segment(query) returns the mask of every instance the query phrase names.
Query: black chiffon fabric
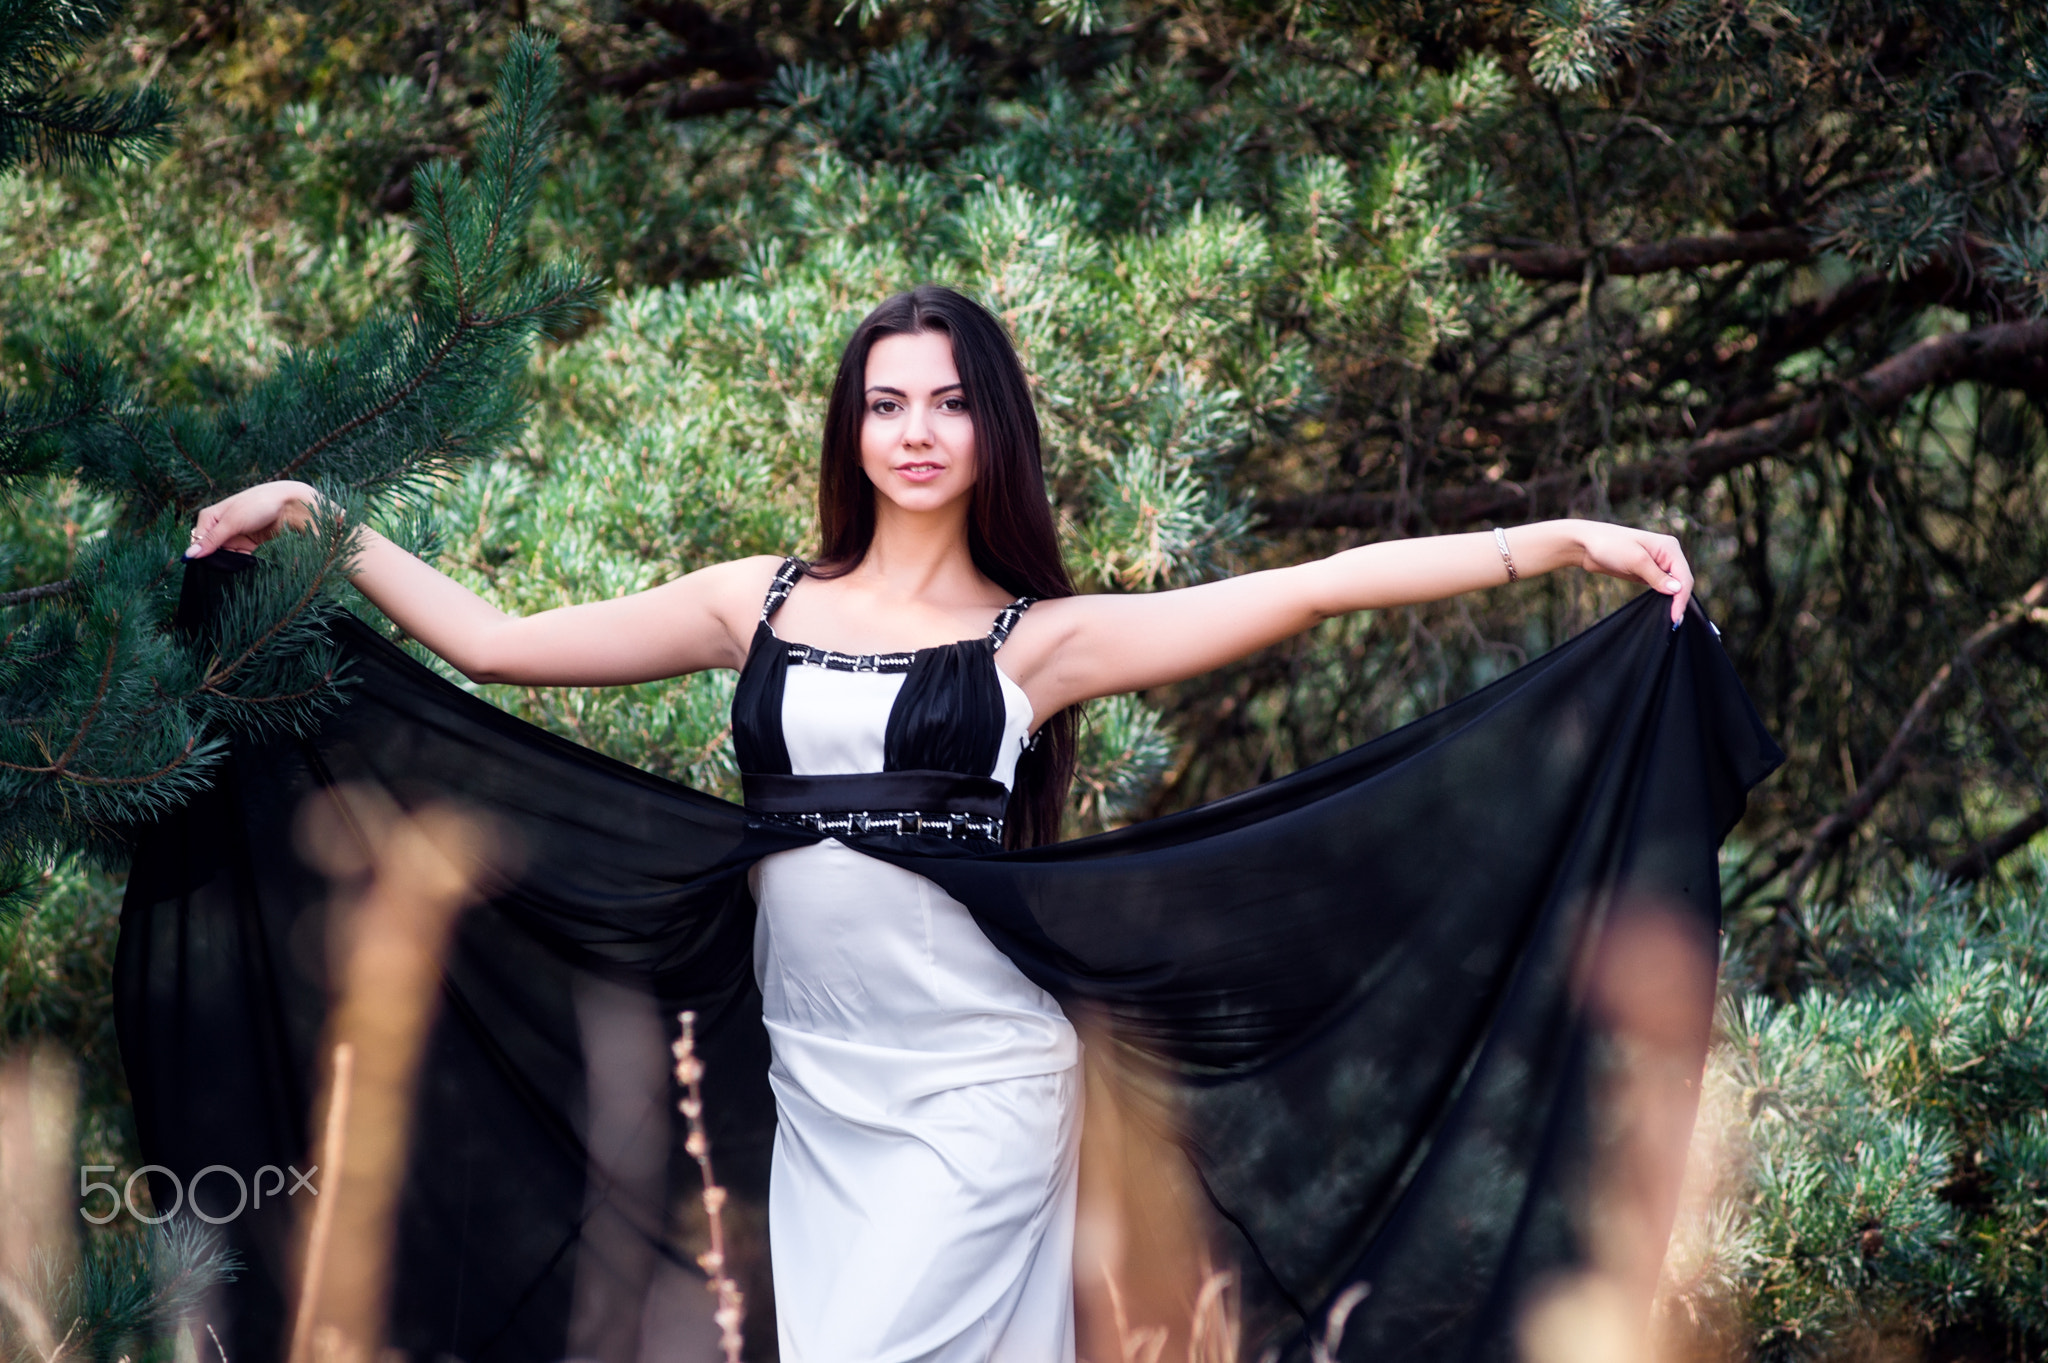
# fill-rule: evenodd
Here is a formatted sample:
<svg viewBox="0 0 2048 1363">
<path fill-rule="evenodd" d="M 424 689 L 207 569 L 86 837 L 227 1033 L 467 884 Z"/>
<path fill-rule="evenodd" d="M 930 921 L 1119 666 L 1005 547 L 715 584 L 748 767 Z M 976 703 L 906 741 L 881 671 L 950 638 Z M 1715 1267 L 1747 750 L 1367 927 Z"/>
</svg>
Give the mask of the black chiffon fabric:
<svg viewBox="0 0 2048 1363">
<path fill-rule="evenodd" d="M 1716 852 L 1754 785 L 1780 761 L 1702 613 L 1671 629 L 1664 598 L 1648 594 L 1554 651 L 1454 705 L 1312 768 L 1217 803 L 1091 839 L 1007 854 L 919 836 L 847 840 L 944 886 L 1025 973 L 1095 1025 L 1094 1058 L 1160 1099 L 1241 1287 L 1250 1347 L 1305 1360 L 1308 1328 L 1350 1284 L 1370 1284 L 1344 1332 L 1346 1360 L 1512 1359 L 1515 1308 L 1533 1282 L 1583 1256 L 1597 1023 L 1583 1000 L 1585 963 L 1629 915 L 1655 912 L 1711 949 L 1719 912 Z M 611 1009 L 673 1033 L 678 1008 L 701 1014 L 711 1135 L 750 1276 L 749 1352 L 773 1356 L 772 1306 L 758 1246 L 774 1117 L 753 961 L 749 866 L 816 836 L 630 768 L 520 722 L 442 680 L 356 621 L 334 626 L 351 667 L 349 698 L 310 739 L 237 740 L 217 786 L 144 833 L 132 864 L 117 963 L 117 1021 L 145 1156 L 185 1180 L 205 1166 L 306 1165 L 311 1076 L 329 1003 L 325 882 L 294 853 L 290 821 L 306 794 L 341 782 L 375 786 L 405 807 L 450 800 L 482 810 L 520 846 L 517 875 L 459 922 L 421 1084 L 397 1252 L 391 1343 L 420 1359 L 632 1358 L 661 1332 L 698 1330 L 709 1306 L 678 1227 L 697 1187 L 661 1051 L 636 1063 L 592 1023 Z M 223 1226 L 251 1265 L 231 1291 L 229 1355 L 244 1363 L 276 1356 L 284 1324 L 291 1203 L 279 1197 Z M 617 1102 L 623 1086 L 670 1123 L 653 1170 L 606 1169 L 591 1134 Z M 187 568 L 184 618 L 198 625 L 251 559 L 221 554 Z M 612 1303 L 610 1332 L 590 1326 L 591 1302 Z"/>
</svg>

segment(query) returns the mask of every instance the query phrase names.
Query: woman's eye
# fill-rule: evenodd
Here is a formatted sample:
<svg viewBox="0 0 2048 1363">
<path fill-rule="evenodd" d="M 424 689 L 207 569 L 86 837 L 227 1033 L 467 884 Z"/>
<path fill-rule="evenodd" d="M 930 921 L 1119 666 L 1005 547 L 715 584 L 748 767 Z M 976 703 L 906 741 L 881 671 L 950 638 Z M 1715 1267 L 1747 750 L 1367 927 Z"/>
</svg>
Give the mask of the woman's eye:
<svg viewBox="0 0 2048 1363">
<path fill-rule="evenodd" d="M 898 404 L 888 400 L 880 400 L 871 405 L 871 411 L 878 415 L 893 415 L 898 408 Z"/>
</svg>

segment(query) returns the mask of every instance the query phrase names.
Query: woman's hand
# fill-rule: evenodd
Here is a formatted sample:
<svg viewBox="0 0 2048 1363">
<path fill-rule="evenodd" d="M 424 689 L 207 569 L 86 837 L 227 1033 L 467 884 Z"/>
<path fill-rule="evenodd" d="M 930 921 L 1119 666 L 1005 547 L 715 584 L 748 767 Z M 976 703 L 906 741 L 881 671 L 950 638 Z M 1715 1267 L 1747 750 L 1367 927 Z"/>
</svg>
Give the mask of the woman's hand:
<svg viewBox="0 0 2048 1363">
<path fill-rule="evenodd" d="M 285 528 L 300 529 L 307 524 L 320 500 L 317 490 L 301 481 L 274 481 L 249 488 L 199 511 L 185 556 L 189 559 L 203 558 L 218 549 L 249 552 Z"/>
<path fill-rule="evenodd" d="M 1654 589 L 1672 597 L 1671 618 L 1675 626 L 1682 618 L 1694 588 L 1694 576 L 1676 537 L 1603 522 L 1569 521 L 1581 547 L 1580 565 L 1586 570 L 1624 579 L 1642 581 Z"/>
</svg>

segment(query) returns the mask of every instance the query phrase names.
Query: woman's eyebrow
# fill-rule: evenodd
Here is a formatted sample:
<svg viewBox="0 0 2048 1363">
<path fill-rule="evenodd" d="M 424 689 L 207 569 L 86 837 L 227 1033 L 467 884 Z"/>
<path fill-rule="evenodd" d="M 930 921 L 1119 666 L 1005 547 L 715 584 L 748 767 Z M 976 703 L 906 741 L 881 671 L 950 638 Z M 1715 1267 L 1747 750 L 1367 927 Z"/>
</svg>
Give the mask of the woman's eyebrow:
<svg viewBox="0 0 2048 1363">
<path fill-rule="evenodd" d="M 908 395 L 902 390 L 888 385 L 871 385 L 865 390 L 869 394 L 882 394 L 903 397 Z M 962 383 L 958 381 L 935 388 L 931 392 L 934 396 L 963 388 Z"/>
</svg>

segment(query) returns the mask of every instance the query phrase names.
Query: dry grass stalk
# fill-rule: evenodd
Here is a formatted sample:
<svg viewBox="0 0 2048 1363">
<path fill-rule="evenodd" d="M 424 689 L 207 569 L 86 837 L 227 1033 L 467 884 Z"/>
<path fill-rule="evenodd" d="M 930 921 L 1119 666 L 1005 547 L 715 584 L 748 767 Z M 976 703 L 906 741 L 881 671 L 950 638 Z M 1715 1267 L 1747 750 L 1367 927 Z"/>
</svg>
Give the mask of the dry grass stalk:
<svg viewBox="0 0 2048 1363">
<path fill-rule="evenodd" d="M 720 1341 L 728 1363 L 740 1363 L 743 1340 L 744 1296 L 728 1272 L 722 1215 L 728 1192 L 716 1182 L 708 1137 L 703 1126 L 702 1082 L 704 1067 L 694 1050 L 694 1010 L 679 1013 L 681 1029 L 674 1047 L 676 1080 L 685 1091 L 677 1106 L 689 1123 L 686 1149 L 698 1163 L 703 1186 L 702 1197 L 708 1223 L 709 1247 L 698 1259 L 717 1302 L 713 1318 L 721 1330 Z"/>
<path fill-rule="evenodd" d="M 1128 1317 L 1123 1298 L 1114 1274 L 1105 1270 L 1104 1279 L 1109 1300 L 1111 1304 L 1121 1363 L 1157 1363 L 1167 1344 L 1169 1336 L 1166 1327 L 1154 1325 L 1133 1326 Z"/>
<path fill-rule="evenodd" d="M 1203 1281 L 1192 1311 L 1185 1355 L 1172 1355 L 1176 1360 L 1184 1357 L 1187 1363 L 1239 1363 L 1243 1337 L 1230 1292 L 1236 1282 L 1233 1273 L 1211 1270 Z M 1110 1304 L 1119 1363 L 1160 1363 L 1171 1342 L 1171 1332 L 1162 1325 L 1133 1324 L 1125 1310 L 1124 1295 L 1113 1273 L 1104 1272 L 1105 1294 Z M 1345 1302 L 1338 1309 L 1347 1314 L 1352 1303 Z M 1341 1318 L 1335 1330 L 1341 1338 Z"/>
<path fill-rule="evenodd" d="M 319 1299 L 332 1232 L 333 1210 L 338 1201 L 345 1150 L 345 1136 L 353 1068 L 353 1047 L 346 1042 L 336 1045 L 332 1054 L 320 1165 L 327 1171 L 325 1196 L 316 1203 L 306 1245 L 304 1265 L 289 1352 L 290 1363 L 306 1363 L 311 1358 L 313 1315 L 309 1305 Z"/>
<path fill-rule="evenodd" d="M 1742 1363 L 1751 1355 L 1739 1266 L 1740 1217 L 1733 1214 L 1734 1205 L 1745 1205 L 1750 1194 L 1747 1095 L 1724 1065 L 1710 1061 L 1692 1138 L 1672 1240 L 1666 1255 L 1651 1318 L 1651 1351 L 1656 1363 Z"/>
<path fill-rule="evenodd" d="M 1185 1359 L 1191 1357 L 1193 1337 L 1214 1272 L 1207 1198 L 1195 1181 L 1180 1140 L 1172 1090 L 1093 1019 L 1079 1019 L 1085 1037 L 1083 1124 L 1075 1248 L 1077 1335 L 1081 1356 L 1099 1360 Z"/>
<path fill-rule="evenodd" d="M 442 963 L 459 912 L 470 901 L 485 864 L 486 838 L 476 821 L 444 807 L 403 815 L 374 792 L 344 789 L 314 803 L 300 823 L 301 845 L 314 862 L 338 877 L 369 872 L 369 887 L 344 921 L 348 931 L 338 943 L 340 996 L 328 1024 L 337 1064 L 327 1086 L 326 1122 L 335 1159 L 327 1158 L 302 1249 L 301 1293 L 293 1328 L 290 1363 L 364 1363 L 381 1355 L 398 1206 L 409 1160 L 412 1108 L 419 1068 L 439 1001 Z"/>
<path fill-rule="evenodd" d="M 77 1241 L 68 1195 L 77 1097 L 75 1076 L 69 1060 L 53 1047 L 36 1045 L 12 1056 L 0 1070 L 0 1306 L 14 1322 L 15 1332 L 44 1363 L 62 1358 L 77 1323 L 60 1338 L 37 1300 L 32 1284 L 52 1268 L 61 1274 L 76 1257 Z"/>
<path fill-rule="evenodd" d="M 1213 1270 L 1203 1284 L 1195 1306 L 1189 1346 L 1189 1363 L 1237 1363 L 1241 1332 L 1231 1307 L 1229 1290 L 1234 1284 L 1234 1275 Z"/>
<path fill-rule="evenodd" d="M 11 1277 L 0 1277 L 0 1305 L 5 1307 L 8 1315 L 16 1322 L 16 1328 L 42 1363 L 57 1363 L 70 1337 L 68 1333 L 63 1341 L 57 1340 L 38 1304 L 20 1282 Z"/>
<path fill-rule="evenodd" d="M 1679 1195 L 1693 1133 L 1716 972 L 1710 942 L 1684 909 L 1639 902 L 1616 907 L 1587 977 L 1588 1006 L 1605 1031 L 1607 1062 L 1598 1097 L 1599 1139 L 1585 1231 L 1588 1254 L 1584 1270 L 1556 1277 L 1528 1300 L 1517 1325 L 1523 1363 L 1648 1363 L 1653 1357 L 1651 1309 L 1679 1208 Z"/>
<path fill-rule="evenodd" d="M 1336 1363 L 1350 1314 L 1369 1296 L 1372 1287 L 1365 1283 L 1354 1283 L 1345 1289 L 1334 1301 L 1325 1317 L 1324 1334 L 1320 1340 L 1311 1340 L 1311 1356 L 1314 1363 Z"/>
</svg>

